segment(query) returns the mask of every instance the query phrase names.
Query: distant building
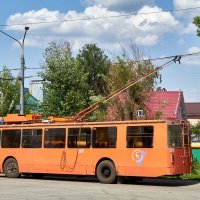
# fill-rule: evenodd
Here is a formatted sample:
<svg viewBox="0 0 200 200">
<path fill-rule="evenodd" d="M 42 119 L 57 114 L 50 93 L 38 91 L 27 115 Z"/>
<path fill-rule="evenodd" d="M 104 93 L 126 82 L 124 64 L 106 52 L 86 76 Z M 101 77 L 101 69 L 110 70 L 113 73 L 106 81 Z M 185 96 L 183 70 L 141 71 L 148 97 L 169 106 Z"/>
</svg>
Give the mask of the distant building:
<svg viewBox="0 0 200 200">
<path fill-rule="evenodd" d="M 29 96 L 28 97 L 26 100 L 25 104 L 30 108 L 30 112 L 33 113 L 33 112 L 37 112 L 39 108 L 38 106 L 40 102 L 39 101 L 39 100 L 35 98 L 35 97 L 31 95 L 28 88 L 24 88 L 25 94 Z"/>
<path fill-rule="evenodd" d="M 31 82 L 29 84 L 29 91 L 31 95 L 41 102 L 42 102 L 44 97 L 43 86 L 43 82 L 40 80 L 31 80 Z"/>
<path fill-rule="evenodd" d="M 200 121 L 200 102 L 193 102 L 189 103 L 185 103 L 187 113 L 187 117 L 191 124 L 193 125 L 197 124 L 198 121 Z"/>
<path fill-rule="evenodd" d="M 183 92 L 181 91 L 155 91 L 151 93 L 146 104 L 145 112 L 147 116 L 145 116 L 149 119 L 174 119 L 183 120 L 187 119 L 187 117 L 184 99 Z"/>
</svg>

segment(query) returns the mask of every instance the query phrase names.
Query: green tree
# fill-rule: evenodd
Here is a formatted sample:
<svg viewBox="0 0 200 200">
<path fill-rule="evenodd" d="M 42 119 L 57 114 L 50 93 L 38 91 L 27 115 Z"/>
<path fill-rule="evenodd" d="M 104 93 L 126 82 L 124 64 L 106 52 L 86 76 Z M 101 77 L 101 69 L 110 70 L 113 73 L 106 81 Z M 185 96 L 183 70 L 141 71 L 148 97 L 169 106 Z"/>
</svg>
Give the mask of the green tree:
<svg viewBox="0 0 200 200">
<path fill-rule="evenodd" d="M 77 59 L 81 68 L 83 69 L 86 76 L 87 94 L 88 99 L 87 102 L 88 107 L 92 102 L 91 97 L 94 96 L 98 96 L 100 95 L 105 96 L 107 93 L 107 89 L 106 84 L 104 80 L 104 76 L 106 76 L 108 72 L 109 61 L 107 55 L 105 55 L 104 51 L 98 47 L 97 46 L 96 44 L 86 44 L 79 52 L 77 56 Z"/>
<path fill-rule="evenodd" d="M 51 42 L 45 51 L 44 57 L 45 61 L 43 65 L 44 70 L 41 74 L 41 76 L 45 81 L 44 85 L 44 89 L 46 94 L 42 106 L 43 110 L 42 111 L 45 116 L 53 115 L 58 116 L 71 116 L 86 107 L 86 93 L 85 95 L 86 87 L 86 77 L 82 67 L 81 68 L 76 59 L 73 58 L 72 55 L 70 44 L 67 42 L 60 44 L 58 44 Z"/>
<path fill-rule="evenodd" d="M 155 68 L 150 61 L 141 61 L 143 56 L 143 52 L 139 48 L 133 44 L 131 44 L 130 48 L 131 52 L 123 48 L 121 56 L 117 57 L 117 62 L 110 67 L 109 74 L 105 79 L 108 86 L 110 92 L 114 91 L 131 82 L 136 81 L 151 72 Z M 154 89 L 156 84 L 159 77 L 159 73 L 155 73 L 142 81 L 134 85 L 125 91 L 113 98 L 109 106 L 107 118 L 109 120 L 131 120 L 136 118 L 136 109 L 145 109 L 145 102 L 147 101 L 149 93 Z"/>
<path fill-rule="evenodd" d="M 197 27 L 197 36 L 200 37 L 200 16 L 196 16 L 193 21 L 193 22 Z"/>
<path fill-rule="evenodd" d="M 191 125 L 191 134 L 192 140 L 200 140 L 200 121 L 198 121 L 198 123 L 194 125 Z"/>
<path fill-rule="evenodd" d="M 5 66 L 4 65 L 3 69 L 0 74 L 0 116 L 5 116 L 10 113 L 16 113 L 16 105 L 19 104 L 19 98 L 20 92 L 19 94 L 20 88 L 19 80 L 15 79 L 14 78 L 12 75 L 10 70 Z"/>
</svg>

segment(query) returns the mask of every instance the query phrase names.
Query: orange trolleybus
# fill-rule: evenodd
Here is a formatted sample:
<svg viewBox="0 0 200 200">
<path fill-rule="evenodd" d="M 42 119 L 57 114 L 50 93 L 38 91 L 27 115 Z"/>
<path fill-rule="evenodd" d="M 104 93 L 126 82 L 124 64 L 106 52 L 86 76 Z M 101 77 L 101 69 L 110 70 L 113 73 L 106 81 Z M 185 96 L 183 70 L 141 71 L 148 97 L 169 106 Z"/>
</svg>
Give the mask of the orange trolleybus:
<svg viewBox="0 0 200 200">
<path fill-rule="evenodd" d="M 186 122 L 168 120 L 147 120 L 104 122 L 78 122 L 95 110 L 102 104 L 106 102 L 115 96 L 153 74 L 165 66 L 177 61 L 180 62 L 181 56 L 176 56 L 175 58 L 163 65 L 157 68 L 145 76 L 136 81 L 131 82 L 105 97 L 101 100 L 72 117 L 68 118 L 54 118 L 52 123 L 43 123 L 40 119 L 35 116 L 17 116 L 13 114 L 3 118 L 4 123 L 0 127 L 0 172 L 4 172 L 7 177 L 15 178 L 22 174 L 40 175 L 47 174 L 95 175 L 96 175 L 100 182 L 105 183 L 114 183 L 119 176 L 124 177 L 156 177 L 166 175 L 179 175 L 191 172 L 191 152 L 189 124 Z"/>
<path fill-rule="evenodd" d="M 4 124 L 0 126 L 0 172 L 2 172 L 8 177 L 15 178 L 23 174 L 40 175 L 49 174 L 82 175 L 96 175 L 100 182 L 105 183 L 114 183 L 117 177 L 156 177 L 166 175 L 179 175 L 191 172 L 191 151 L 189 127 L 187 123 L 175 121 L 155 120 L 122 121 L 108 122 L 93 122 L 43 123 L 21 124 L 16 119 L 16 123 L 8 124 Z"/>
</svg>

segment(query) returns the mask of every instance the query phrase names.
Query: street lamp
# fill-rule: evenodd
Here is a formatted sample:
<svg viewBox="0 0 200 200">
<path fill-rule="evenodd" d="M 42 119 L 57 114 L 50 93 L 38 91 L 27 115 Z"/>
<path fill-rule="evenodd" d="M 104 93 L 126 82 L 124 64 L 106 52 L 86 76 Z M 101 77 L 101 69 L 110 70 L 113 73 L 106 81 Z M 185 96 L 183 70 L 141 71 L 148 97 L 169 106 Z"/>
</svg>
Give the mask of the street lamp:
<svg viewBox="0 0 200 200">
<path fill-rule="evenodd" d="M 20 114 L 23 115 L 25 114 L 24 103 L 24 74 L 25 66 L 24 51 L 24 43 L 26 35 L 26 32 L 30 29 L 26 25 L 24 34 L 23 38 L 22 43 L 18 40 L 6 33 L 0 29 L 0 32 L 14 40 L 20 45 L 21 49 L 21 56 L 20 60 L 21 66 L 21 76 L 20 83 L 21 81 L 20 88 Z"/>
</svg>

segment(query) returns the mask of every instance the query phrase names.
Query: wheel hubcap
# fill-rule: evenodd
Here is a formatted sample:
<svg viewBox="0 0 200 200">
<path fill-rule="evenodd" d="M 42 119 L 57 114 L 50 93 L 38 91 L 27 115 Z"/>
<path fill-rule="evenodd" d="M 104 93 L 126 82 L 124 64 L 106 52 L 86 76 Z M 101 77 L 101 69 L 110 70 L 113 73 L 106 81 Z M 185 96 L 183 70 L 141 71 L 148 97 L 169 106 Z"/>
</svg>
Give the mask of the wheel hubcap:
<svg viewBox="0 0 200 200">
<path fill-rule="evenodd" d="M 14 174 L 15 173 L 17 169 L 17 165 L 14 163 L 10 163 L 7 167 L 7 172 L 11 174 Z"/>
<path fill-rule="evenodd" d="M 108 168 L 104 168 L 103 171 L 103 173 L 105 177 L 109 177 L 110 175 L 110 169 Z"/>
</svg>

